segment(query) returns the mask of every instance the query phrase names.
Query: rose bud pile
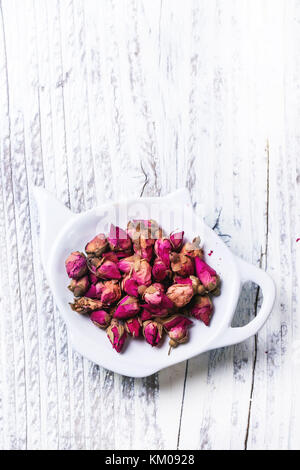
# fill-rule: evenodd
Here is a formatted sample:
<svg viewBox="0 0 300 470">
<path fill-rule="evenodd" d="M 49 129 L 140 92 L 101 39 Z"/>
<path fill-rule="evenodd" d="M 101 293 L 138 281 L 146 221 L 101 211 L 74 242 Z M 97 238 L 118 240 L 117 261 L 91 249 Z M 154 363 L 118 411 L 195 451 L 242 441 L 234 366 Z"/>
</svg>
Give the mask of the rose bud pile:
<svg viewBox="0 0 300 470">
<path fill-rule="evenodd" d="M 190 327 L 195 319 L 209 327 L 213 314 L 212 296 L 220 294 L 220 279 L 216 271 L 204 261 L 204 253 L 198 236 L 192 242 L 185 240 L 183 231 L 176 231 L 167 236 L 155 220 L 134 220 L 129 222 L 126 230 L 112 225 L 108 235 L 100 233 L 85 245 L 85 254 L 79 251 L 71 252 L 65 263 L 67 273 L 70 279 L 69 289 L 74 295 L 74 302 L 69 304 L 74 312 L 88 316 L 95 326 L 106 331 L 107 336 L 113 348 L 120 354 L 127 338 L 144 338 L 152 347 L 156 347 L 162 343 L 164 336 L 169 336 L 169 350 L 188 341 Z"/>
</svg>

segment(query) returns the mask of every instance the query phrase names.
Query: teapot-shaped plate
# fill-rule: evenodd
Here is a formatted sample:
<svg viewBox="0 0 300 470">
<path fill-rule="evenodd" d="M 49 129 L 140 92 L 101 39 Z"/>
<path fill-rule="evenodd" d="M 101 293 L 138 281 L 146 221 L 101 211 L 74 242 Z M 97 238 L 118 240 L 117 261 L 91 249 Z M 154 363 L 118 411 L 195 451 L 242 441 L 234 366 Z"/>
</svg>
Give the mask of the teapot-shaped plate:
<svg viewBox="0 0 300 470">
<path fill-rule="evenodd" d="M 135 199 L 128 201 L 108 203 L 80 214 L 74 214 L 61 204 L 43 188 L 35 187 L 33 191 L 39 210 L 41 230 L 41 250 L 43 266 L 56 303 L 66 323 L 71 342 L 75 350 L 95 363 L 115 372 L 132 377 L 144 377 L 209 350 L 241 342 L 256 334 L 263 325 L 271 312 L 275 298 L 275 285 L 268 274 L 232 254 L 221 238 L 196 215 L 190 202 L 189 194 L 186 189 L 179 190 L 164 197 Z M 209 328 L 196 319 L 189 331 L 190 337 L 188 342 L 175 349 L 168 355 L 168 342 L 167 337 L 159 347 L 152 347 L 140 338 L 127 341 L 121 355 L 113 350 L 105 332 L 95 327 L 88 317 L 80 315 L 71 310 L 69 303 L 73 298 L 67 287 L 70 281 L 65 270 L 65 260 L 72 251 L 84 251 L 85 244 L 100 232 L 108 233 L 110 222 L 124 227 L 129 219 L 139 219 L 154 218 L 167 231 L 174 229 L 184 230 L 186 238 L 190 240 L 199 234 L 204 243 L 205 253 L 212 252 L 209 263 L 218 273 L 222 279 L 221 295 L 214 298 L 214 314 Z M 242 284 L 248 280 L 260 285 L 263 295 L 263 303 L 256 317 L 245 326 L 233 328 L 231 325 L 238 301 Z"/>
</svg>

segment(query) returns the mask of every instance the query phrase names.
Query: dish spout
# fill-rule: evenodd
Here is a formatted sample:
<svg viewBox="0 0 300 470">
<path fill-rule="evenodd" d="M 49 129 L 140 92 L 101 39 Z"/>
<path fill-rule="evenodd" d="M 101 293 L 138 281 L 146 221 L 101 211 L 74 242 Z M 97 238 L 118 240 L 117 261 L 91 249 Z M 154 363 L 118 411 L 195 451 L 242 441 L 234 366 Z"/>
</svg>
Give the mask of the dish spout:
<svg viewBox="0 0 300 470">
<path fill-rule="evenodd" d="M 47 266 L 47 262 L 49 251 L 52 246 L 54 241 L 56 238 L 58 233 L 66 222 L 76 215 L 72 212 L 61 203 L 47 190 L 41 187 L 33 186 L 32 191 L 33 196 L 37 205 L 40 223 L 40 238 L 42 262 L 46 273 L 48 272 Z"/>
</svg>

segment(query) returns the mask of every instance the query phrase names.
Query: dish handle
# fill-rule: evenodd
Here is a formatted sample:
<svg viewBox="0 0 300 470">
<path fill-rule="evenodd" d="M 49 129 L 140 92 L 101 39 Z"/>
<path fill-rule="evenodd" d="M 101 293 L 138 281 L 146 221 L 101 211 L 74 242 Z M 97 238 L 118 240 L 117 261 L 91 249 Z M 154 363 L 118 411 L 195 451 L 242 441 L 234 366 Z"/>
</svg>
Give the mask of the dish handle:
<svg viewBox="0 0 300 470">
<path fill-rule="evenodd" d="M 263 296 L 263 302 L 260 310 L 257 314 L 255 318 L 246 325 L 242 327 L 233 327 L 229 326 L 225 331 L 216 341 L 214 344 L 214 348 L 216 348 L 228 346 L 242 342 L 257 333 L 262 327 L 271 313 L 275 301 L 276 293 L 275 284 L 271 277 L 264 271 L 246 262 L 240 258 L 236 257 L 237 263 L 241 276 L 242 283 L 249 281 L 256 283 L 261 289 Z"/>
</svg>

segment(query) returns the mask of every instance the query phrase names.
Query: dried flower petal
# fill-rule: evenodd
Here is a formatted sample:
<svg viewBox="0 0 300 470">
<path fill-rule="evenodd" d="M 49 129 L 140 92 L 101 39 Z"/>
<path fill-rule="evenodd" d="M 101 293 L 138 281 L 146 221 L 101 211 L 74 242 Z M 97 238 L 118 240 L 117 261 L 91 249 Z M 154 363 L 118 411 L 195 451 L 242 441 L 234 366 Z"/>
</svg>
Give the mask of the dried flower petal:
<svg viewBox="0 0 300 470">
<path fill-rule="evenodd" d="M 68 287 L 70 291 L 72 291 L 75 297 L 79 297 L 85 295 L 85 294 L 88 290 L 90 285 L 89 278 L 87 275 L 79 279 L 72 279 L 70 284 Z"/>
<path fill-rule="evenodd" d="M 174 282 L 178 284 L 187 284 L 192 285 L 193 289 L 194 295 L 199 294 L 203 295 L 206 292 L 204 286 L 201 284 L 199 279 L 195 276 L 192 276 L 192 275 L 187 278 L 175 277 Z"/>
<path fill-rule="evenodd" d="M 125 319 L 130 318 L 135 316 L 139 313 L 140 309 L 140 307 L 137 297 L 125 296 L 118 304 L 117 308 L 114 314 L 114 318 L 121 319 Z"/>
<path fill-rule="evenodd" d="M 108 244 L 105 234 L 101 233 L 95 237 L 86 245 L 85 250 L 88 255 L 92 255 L 98 257 L 102 255 L 107 248 Z"/>
<path fill-rule="evenodd" d="M 194 298 L 191 305 L 190 314 L 195 318 L 204 322 L 206 326 L 209 326 L 212 317 L 213 311 L 213 305 L 211 300 L 209 296 L 208 295 L 202 296 L 198 295 L 194 297 Z"/>
<path fill-rule="evenodd" d="M 94 300 L 86 297 L 82 297 L 78 299 L 75 299 L 73 305 L 71 302 L 70 304 L 71 308 L 78 313 L 83 314 L 87 314 L 92 312 L 93 311 L 97 310 L 101 310 L 103 306 L 102 302 L 99 300 Z"/>
<path fill-rule="evenodd" d="M 142 322 L 140 318 L 138 317 L 134 317 L 136 318 L 131 318 L 125 321 L 125 329 L 129 335 L 130 333 L 130 335 L 135 338 L 140 336 L 142 327 Z"/>
<path fill-rule="evenodd" d="M 152 346 L 157 346 L 161 340 L 163 335 L 163 328 L 161 324 L 151 320 L 148 320 L 143 323 L 143 334 L 147 342 Z"/>
<path fill-rule="evenodd" d="M 210 291 L 214 291 L 219 285 L 220 281 L 219 277 L 214 269 L 212 268 L 206 263 L 201 259 L 198 257 L 196 257 L 195 260 L 196 273 L 201 282 L 204 286 L 206 290 Z"/>
<path fill-rule="evenodd" d="M 76 252 L 72 252 L 68 257 L 65 263 L 67 273 L 69 277 L 74 279 L 78 279 L 84 276 L 88 272 L 86 258 L 84 254 L 77 251 Z"/>
<path fill-rule="evenodd" d="M 120 353 L 124 345 L 127 335 L 123 325 L 120 324 L 116 319 L 112 319 L 110 324 L 106 331 L 109 339 L 114 349 L 119 353 Z"/>
<path fill-rule="evenodd" d="M 149 304 L 145 304 L 141 306 L 143 307 L 142 315 L 142 320 L 144 320 L 159 317 L 165 317 L 169 315 L 170 311 L 171 310 L 165 307 L 157 306 Z"/>
<path fill-rule="evenodd" d="M 105 311 L 103 310 L 97 310 L 93 312 L 92 311 L 91 317 L 90 317 L 93 323 L 98 327 L 102 329 L 108 327 L 111 321 L 111 315 Z"/>
</svg>

